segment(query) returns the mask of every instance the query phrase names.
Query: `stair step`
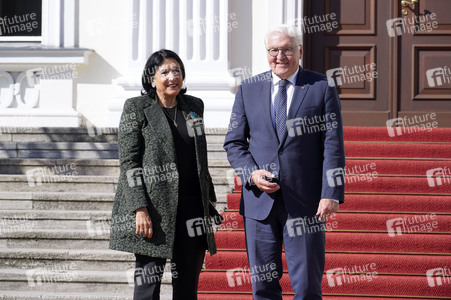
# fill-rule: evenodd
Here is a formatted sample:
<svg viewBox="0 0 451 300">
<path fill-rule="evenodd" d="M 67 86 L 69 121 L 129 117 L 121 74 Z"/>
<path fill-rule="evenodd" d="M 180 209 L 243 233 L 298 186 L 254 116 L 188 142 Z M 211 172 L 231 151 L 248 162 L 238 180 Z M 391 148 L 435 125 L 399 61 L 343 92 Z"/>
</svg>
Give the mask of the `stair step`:
<svg viewBox="0 0 451 300">
<path fill-rule="evenodd" d="M 131 292 L 125 294 L 121 293 L 112 294 L 114 293 L 105 292 L 107 289 L 104 291 L 96 293 L 64 292 L 33 291 L 0 291 L 0 295 L 1 299 L 6 300 L 32 300 L 37 299 L 60 300 L 133 300 L 133 293 Z M 173 298 L 166 296 L 166 297 L 159 298 L 162 300 L 169 300 Z M 162 291 L 164 287 L 162 284 Z"/>
<path fill-rule="evenodd" d="M 107 285 L 110 293 L 123 293 L 126 291 L 132 292 L 134 287 L 129 285 L 126 271 L 94 271 L 78 270 L 75 264 L 64 262 L 61 264 L 55 264 L 46 268 L 36 268 L 24 270 L 20 269 L 0 269 L 0 279 L 3 283 L 2 289 L 7 290 L 36 291 L 69 292 L 78 292 L 82 290 L 86 292 L 102 292 Z M 64 270 L 63 272 L 58 270 Z"/>
<path fill-rule="evenodd" d="M 434 213 L 418 214 L 403 214 L 399 213 L 393 214 L 386 214 L 376 213 L 372 214 L 362 213 L 346 213 L 338 211 L 336 215 L 328 217 L 325 225 L 322 225 L 313 218 L 300 218 L 294 219 L 292 226 L 287 229 L 293 233 L 300 232 L 301 234 L 307 230 L 304 224 L 310 224 L 321 230 L 336 231 L 363 231 L 386 232 L 395 235 L 398 230 L 404 233 L 412 232 L 421 233 L 435 232 L 436 233 L 451 232 L 451 215 L 438 215 Z M 225 220 L 221 225 L 221 230 L 244 229 L 244 223 L 243 219 L 237 211 L 221 213 Z"/>
<path fill-rule="evenodd" d="M 94 271 L 78 269 L 77 265 L 73 262 L 62 262 L 60 263 L 55 263 L 46 267 L 37 267 L 26 269 L 20 269 L 8 268 L 0 269 L 0 280 L 2 283 L 2 290 L 0 294 L 6 291 L 12 291 L 33 292 L 38 295 L 42 292 L 54 292 L 72 295 L 82 290 L 86 293 L 99 293 L 106 290 L 111 294 L 120 294 L 133 295 L 134 283 L 133 284 L 134 268 L 119 271 L 107 270 L 96 270 Z M 171 277 L 171 272 L 167 270 L 169 265 L 166 265 L 165 272 L 162 279 L 162 287 L 166 295 L 170 291 Z"/>
<path fill-rule="evenodd" d="M 431 212 L 442 213 L 449 213 L 449 209 L 451 206 L 451 196 L 416 195 L 387 195 L 357 194 L 345 194 L 345 202 L 340 205 L 339 211 L 354 212 L 365 212 L 369 213 L 380 212 L 408 212 L 427 213 Z M 233 193 L 228 195 L 228 209 L 239 210 L 240 193 Z"/>
<path fill-rule="evenodd" d="M 417 130 L 417 128 L 403 127 L 399 127 L 401 134 L 396 133 L 395 135 L 391 134 L 394 128 L 380 127 L 368 127 L 348 126 L 343 127 L 344 135 L 344 141 L 373 141 L 382 142 L 380 141 L 389 142 L 413 142 L 415 143 L 419 141 L 426 142 L 437 142 L 441 143 L 444 142 L 451 143 L 451 128 L 429 128 L 426 130 Z"/>
<path fill-rule="evenodd" d="M 70 171 L 76 171 L 77 175 L 100 176 L 119 176 L 119 161 L 116 159 L 47 159 L 39 158 L 35 159 L 9 158 L 7 159 L 0 159 L 0 174 L 27 174 L 27 171 L 32 172 L 33 169 L 40 168 L 46 168 L 51 171 L 55 170 L 59 173 L 68 169 Z"/>
<path fill-rule="evenodd" d="M 4 210 L 23 210 L 23 211 L 35 209 L 36 210 L 64 210 L 68 211 L 77 210 L 89 210 L 112 211 L 115 193 L 60 192 L 0 192 L 0 207 Z M 215 187 L 218 201 L 217 207 L 222 210 L 224 210 L 226 206 L 226 187 L 222 186 Z M 217 193 L 223 189 L 223 193 Z"/>
<path fill-rule="evenodd" d="M 14 192 L 14 191 L 29 192 L 77 192 L 81 191 L 88 192 L 93 192 L 110 193 L 115 192 L 118 179 L 118 176 L 81 176 L 74 174 L 70 171 L 56 175 L 51 175 L 41 169 L 39 172 L 27 175 L 0 175 L 0 190 Z"/>
<path fill-rule="evenodd" d="M 0 248 L 7 248 L 11 249 L 16 248 L 26 248 L 47 249 L 51 245 L 53 249 L 92 249 L 96 250 L 109 248 L 109 243 L 110 233 L 106 225 L 102 224 L 98 226 L 94 225 L 91 229 L 87 228 L 83 229 L 77 229 L 55 228 L 50 229 L 46 228 L 35 228 L 31 226 L 25 230 L 16 230 L 4 231 L 0 236 Z"/>
<path fill-rule="evenodd" d="M 214 145 L 214 144 L 222 146 L 224 143 L 225 135 L 215 134 L 209 134 L 209 130 L 207 128 L 207 132 L 206 138 L 208 146 L 209 149 L 210 145 Z"/>
<path fill-rule="evenodd" d="M 211 149 L 209 145 L 208 153 L 207 154 L 209 162 L 213 160 L 217 160 L 226 161 L 227 159 L 227 153 L 224 151 L 226 150 L 221 150 L 220 147 L 217 147 L 217 149 Z"/>
<path fill-rule="evenodd" d="M 95 234 L 89 233 L 88 230 L 77 230 L 57 228 L 58 229 L 40 229 L 30 228 L 26 232 L 22 231 L 3 232 L 3 233 L 0 237 L 0 248 L 7 248 L 11 249 L 16 248 L 26 248 L 47 249 L 51 245 L 53 249 L 91 249 L 95 250 L 104 249 L 108 249 L 109 245 L 109 234 L 106 230 L 102 231 L 95 231 Z"/>
<path fill-rule="evenodd" d="M 61 128 L 53 127 L 51 128 L 30 128 L 25 132 L 17 132 L 13 130 L 7 131 L 9 130 L 4 131 L 0 136 L 0 141 L 19 142 L 117 142 L 117 128 L 103 128 L 95 133 L 87 127 L 71 128 L 67 127 Z"/>
<path fill-rule="evenodd" d="M 348 299 L 354 299 L 353 296 L 358 295 L 381 297 L 388 296 L 394 298 L 414 297 L 418 295 L 425 296 L 430 299 L 448 299 L 449 293 L 449 281 L 444 278 L 445 284 L 440 278 L 440 284 L 432 286 L 428 284 L 432 283 L 426 275 L 420 276 L 401 276 L 383 275 L 369 271 L 362 274 L 350 274 L 332 273 L 325 276 L 322 282 L 322 291 L 324 295 L 348 296 Z M 259 279 L 257 277 L 251 278 L 250 272 L 235 270 L 230 270 L 231 272 L 227 274 L 224 272 L 205 272 L 201 273 L 199 283 L 199 292 L 218 290 L 224 292 L 229 292 L 231 296 L 235 293 L 244 293 L 250 291 L 252 287 L 251 282 Z M 292 291 L 288 274 L 284 274 L 280 281 L 282 292 L 292 294 Z M 261 274 L 262 277 L 275 279 L 271 272 Z"/>
<path fill-rule="evenodd" d="M 325 267 L 324 274 L 330 269 L 339 268 L 345 268 L 352 270 L 354 266 L 362 267 L 372 263 L 378 274 L 396 274 L 425 275 L 428 270 L 451 264 L 451 256 L 446 254 L 440 255 L 398 255 L 394 254 L 390 255 L 384 254 L 336 253 L 326 253 Z M 246 251 L 220 251 L 211 257 L 208 253 L 205 265 L 205 270 L 225 271 L 237 268 L 249 269 Z M 288 271 L 287 266 L 285 253 L 282 253 L 283 270 Z"/>
<path fill-rule="evenodd" d="M 44 168 L 38 168 L 37 172 L 31 172 L 27 175 L 17 174 L 0 174 L 0 190 L 13 192 L 16 191 L 27 191 L 31 192 L 36 191 L 50 191 L 73 192 L 80 189 L 79 185 L 83 185 L 82 190 L 91 192 L 108 192 L 115 191 L 115 187 L 118 182 L 118 176 L 102 176 L 80 175 L 73 173 L 70 168 L 68 172 L 62 172 L 54 174 Z M 229 191 L 227 177 L 212 177 L 214 185 L 222 186 L 226 186 Z M 89 188 L 94 188 L 93 190 Z"/>
<path fill-rule="evenodd" d="M 447 144 L 443 143 L 443 144 L 438 143 L 434 144 L 408 143 L 392 143 L 386 142 L 382 143 L 362 142 L 345 142 L 345 152 L 347 157 L 352 158 L 365 158 L 369 157 L 380 158 L 415 158 L 428 159 L 433 158 L 435 159 L 446 160 L 451 157 L 451 147 Z"/>
<path fill-rule="evenodd" d="M 355 252 L 364 253 L 398 253 L 402 254 L 406 253 L 413 254 L 444 254 L 450 252 L 451 239 L 451 235 L 447 234 L 436 234 L 432 233 L 424 234 L 417 234 L 413 233 L 390 236 L 386 233 L 344 232 L 326 232 L 326 251 L 340 253 L 351 253 Z M 223 250 L 233 249 L 244 250 L 246 246 L 245 245 L 244 230 L 238 230 L 234 231 L 219 231 L 215 233 L 218 249 Z"/>
<path fill-rule="evenodd" d="M 11 191 L 9 192 L 0 192 L 0 204 L 3 209 L 24 210 L 29 210 L 33 209 L 40 210 L 92 210 L 111 211 L 113 204 L 115 193 L 99 193 L 77 192 L 17 192 Z"/>
<path fill-rule="evenodd" d="M 69 173 L 74 176 L 111 176 L 118 177 L 120 173 L 119 162 L 118 160 L 101 159 L 83 160 L 63 160 L 41 159 L 0 159 L 0 174 L 21 175 L 31 174 L 34 172 L 47 172 L 47 174 L 52 173 L 61 174 L 65 174 Z M 230 184 L 227 177 L 229 170 L 231 170 L 230 166 L 224 167 L 209 166 L 210 174 L 217 184 Z"/>
<path fill-rule="evenodd" d="M 219 291 L 217 294 L 209 292 L 204 293 L 200 292 L 198 295 L 198 300 L 253 300 L 252 294 L 246 293 L 247 292 L 241 293 L 231 293 L 221 294 Z M 399 297 L 365 297 L 367 296 L 360 297 L 355 295 L 347 296 L 328 296 L 323 294 L 322 300 L 351 300 L 349 299 L 356 300 L 399 300 Z M 282 294 L 282 300 L 293 300 L 293 295 L 288 295 Z M 418 300 L 418 298 L 401 297 L 404 300 Z"/>
<path fill-rule="evenodd" d="M 337 176 L 335 179 L 327 183 L 333 186 L 338 185 L 345 185 L 345 193 L 351 193 L 374 194 L 393 194 L 434 195 L 440 195 L 447 196 L 451 195 L 451 176 L 442 177 L 438 179 L 434 178 L 420 177 L 380 176 L 374 177 L 370 175 L 366 176 L 358 176 L 350 175 L 342 179 L 342 176 Z M 236 177 L 236 189 L 241 190 L 242 186 L 240 179 Z"/>
<path fill-rule="evenodd" d="M 35 229 L 46 229 L 59 228 L 83 230 L 87 230 L 93 234 L 93 232 L 100 229 L 109 231 L 111 220 L 111 210 L 105 211 L 74 211 L 40 210 L 33 210 L 29 211 L 17 210 L 0 210 L 0 233 L 17 230 L 26 232 L 32 228 Z"/>
<path fill-rule="evenodd" d="M 368 174 L 375 174 L 376 176 L 391 175 L 395 175 L 404 176 L 409 175 L 422 176 L 426 176 L 429 169 L 442 168 L 446 167 L 451 169 L 451 160 L 433 160 L 431 161 L 427 160 L 423 161 L 419 160 L 411 160 L 407 159 L 403 160 L 390 160 L 386 159 L 374 160 L 370 160 L 346 159 L 346 175 L 355 174 L 359 174 L 363 175 Z"/>
<path fill-rule="evenodd" d="M 109 159 L 118 159 L 117 143 L 100 143 L 96 142 L 92 143 L 80 142 L 45 142 L 41 143 L 29 142 L 0 142 L 0 158 L 40 158 L 63 159 L 77 158 L 88 159 L 98 158 Z"/>
<path fill-rule="evenodd" d="M 133 254 L 111 250 L 100 249 L 96 250 L 88 249 L 84 250 L 72 249 L 43 249 L 27 248 L 15 249 L 12 253 L 11 249 L 5 248 L 0 248 L 0 269 L 5 268 L 21 269 L 44 268 L 55 264 L 68 263 L 73 263 L 78 270 L 107 271 L 123 271 L 134 267 L 135 258 Z"/>
</svg>

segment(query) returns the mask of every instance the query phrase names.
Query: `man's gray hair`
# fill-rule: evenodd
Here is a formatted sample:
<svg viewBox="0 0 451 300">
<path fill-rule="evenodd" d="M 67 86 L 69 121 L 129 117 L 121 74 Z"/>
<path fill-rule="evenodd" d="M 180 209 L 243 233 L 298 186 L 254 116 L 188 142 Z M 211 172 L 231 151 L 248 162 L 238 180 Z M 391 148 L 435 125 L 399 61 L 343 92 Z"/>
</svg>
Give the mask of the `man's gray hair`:
<svg viewBox="0 0 451 300">
<path fill-rule="evenodd" d="M 292 25 L 288 25 L 282 24 L 283 25 L 278 25 L 270 29 L 266 34 L 264 42 L 267 49 L 268 45 L 268 37 L 275 33 L 282 33 L 282 34 L 290 36 L 292 40 L 296 46 L 302 45 L 302 33 L 296 26 Z"/>
</svg>

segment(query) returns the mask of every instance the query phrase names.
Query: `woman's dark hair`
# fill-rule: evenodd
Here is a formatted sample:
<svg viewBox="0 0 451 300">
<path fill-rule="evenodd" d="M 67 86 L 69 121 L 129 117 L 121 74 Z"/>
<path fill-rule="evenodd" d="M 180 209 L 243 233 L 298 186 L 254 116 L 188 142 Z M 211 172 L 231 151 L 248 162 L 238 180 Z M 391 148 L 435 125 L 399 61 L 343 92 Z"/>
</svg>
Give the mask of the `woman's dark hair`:
<svg viewBox="0 0 451 300">
<path fill-rule="evenodd" d="M 181 70 L 183 81 L 185 78 L 185 70 L 184 65 L 182 61 L 178 55 L 174 52 L 170 50 L 165 49 L 161 49 L 161 50 L 154 52 L 149 58 L 146 63 L 142 76 L 142 85 L 143 89 L 141 92 L 142 95 L 148 95 L 152 98 L 156 98 L 156 88 L 152 87 L 151 82 L 151 77 L 155 76 L 156 71 L 158 67 L 162 65 L 165 59 L 175 59 L 179 63 Z M 179 94 L 184 94 L 187 90 L 186 88 L 182 88 Z"/>
</svg>

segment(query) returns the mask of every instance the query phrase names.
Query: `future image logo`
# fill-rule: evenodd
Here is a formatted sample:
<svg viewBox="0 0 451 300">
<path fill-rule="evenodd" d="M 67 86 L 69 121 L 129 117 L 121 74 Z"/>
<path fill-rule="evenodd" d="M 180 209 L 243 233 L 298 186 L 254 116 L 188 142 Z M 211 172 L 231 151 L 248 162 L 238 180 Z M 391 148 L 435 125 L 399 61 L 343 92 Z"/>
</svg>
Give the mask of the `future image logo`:
<svg viewBox="0 0 451 300">
<path fill-rule="evenodd" d="M 429 87 L 438 87 L 447 84 L 451 84 L 451 71 L 449 67 L 445 66 L 427 70 L 426 73 L 427 80 Z"/>
<path fill-rule="evenodd" d="M 401 235 L 404 233 L 407 234 L 419 232 L 432 232 L 433 230 L 438 228 L 438 222 L 435 213 L 431 213 L 431 214 L 402 217 L 393 218 L 386 221 L 387 230 L 390 237 L 393 237 Z"/>
<path fill-rule="evenodd" d="M 326 273 L 327 280 L 329 287 L 335 287 L 345 285 L 354 284 L 359 282 L 366 281 L 370 282 L 374 280 L 378 277 L 378 272 L 376 272 L 376 263 L 370 263 L 358 266 L 356 265 L 349 267 L 350 266 L 340 267 L 336 268 L 327 270 Z"/>
<path fill-rule="evenodd" d="M 451 183 L 451 169 L 449 169 L 446 165 L 445 167 L 441 167 L 427 170 L 426 173 L 428 184 L 431 187 L 440 186 L 447 182 L 447 184 Z"/>
<path fill-rule="evenodd" d="M 333 130 L 338 128 L 337 114 L 333 113 L 327 113 L 323 115 L 308 116 L 291 119 L 287 120 L 286 125 L 287 123 L 288 136 L 292 137 L 323 132 L 329 132 Z"/>
<path fill-rule="evenodd" d="M 345 84 L 351 84 L 365 81 L 370 82 L 374 79 L 378 77 L 375 63 L 368 64 L 362 65 L 347 66 L 330 69 L 326 71 L 326 75 L 328 79 L 329 86 L 341 86 Z"/>
<path fill-rule="evenodd" d="M 426 274 L 429 287 L 432 287 L 441 286 L 445 284 L 450 284 L 451 282 L 451 274 L 450 270 L 447 265 L 443 267 L 440 267 L 432 269 L 427 270 Z"/>
<path fill-rule="evenodd" d="M 340 167 L 338 168 L 330 169 L 326 171 L 326 175 L 328 184 L 330 187 L 341 186 L 344 184 L 345 180 L 345 169 Z"/>
<path fill-rule="evenodd" d="M 425 131 L 431 132 L 433 128 L 437 128 L 438 126 L 437 117 L 437 113 L 428 113 L 428 114 L 408 116 L 401 117 L 390 119 L 386 121 L 386 125 L 389 137 L 393 137 L 400 136 L 404 134 L 408 134 Z"/>
<path fill-rule="evenodd" d="M 188 235 L 191 237 L 201 236 L 207 232 L 207 228 L 208 228 L 204 222 L 204 218 L 200 217 L 198 218 L 191 219 L 186 221 L 187 231 L 188 229 Z"/>
<path fill-rule="evenodd" d="M 241 286 L 245 284 L 250 284 L 258 282 L 271 282 L 275 280 L 279 279 L 279 273 L 276 269 L 277 267 L 275 263 L 270 263 L 262 265 L 255 265 L 250 268 L 237 268 L 231 269 L 226 271 L 227 280 L 229 287 L 237 287 Z"/>
<path fill-rule="evenodd" d="M 389 36 L 392 37 L 400 36 L 404 34 L 414 34 L 417 32 L 430 32 L 438 27 L 438 23 L 436 20 L 436 13 L 431 13 L 429 14 L 421 15 L 413 14 L 413 17 L 407 16 L 400 18 L 395 18 L 387 20 L 386 23 L 387 31 Z"/>
<path fill-rule="evenodd" d="M 20 33 L 28 32 L 28 34 L 39 27 L 38 18 L 36 13 L 27 13 L 29 14 L 9 16 L 0 17 L 0 36 L 9 36 L 20 35 Z"/>
<path fill-rule="evenodd" d="M 338 227 L 338 223 L 335 219 L 335 215 L 328 217 L 326 221 L 319 221 L 317 216 L 305 217 L 301 217 L 287 220 L 286 224 L 288 235 L 293 238 L 299 236 L 305 235 L 307 234 L 311 234 L 323 231 L 336 229 Z"/>
<path fill-rule="evenodd" d="M 34 168 L 26 171 L 27 180 L 30 187 L 40 186 L 47 183 L 52 183 L 64 181 L 70 181 L 74 179 L 78 174 L 76 170 L 76 163 L 71 163 L 69 164 L 57 166 L 54 166 L 50 168 L 46 166 L 44 167 Z"/>
</svg>

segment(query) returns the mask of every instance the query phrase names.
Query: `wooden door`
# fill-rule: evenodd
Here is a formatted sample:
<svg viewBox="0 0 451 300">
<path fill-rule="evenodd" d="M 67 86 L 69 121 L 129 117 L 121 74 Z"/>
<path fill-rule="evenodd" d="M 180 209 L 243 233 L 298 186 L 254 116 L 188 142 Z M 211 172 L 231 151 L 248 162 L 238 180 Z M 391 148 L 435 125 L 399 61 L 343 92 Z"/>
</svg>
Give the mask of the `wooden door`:
<svg viewBox="0 0 451 300">
<path fill-rule="evenodd" d="M 303 63 L 304 67 L 331 76 L 339 92 L 342 105 L 342 112 L 345 125 L 368 126 L 385 126 L 388 119 L 421 116 L 432 113 L 440 127 L 451 127 L 451 70 L 451 50 L 450 46 L 451 30 L 451 0 L 419 0 L 418 4 L 403 6 L 400 0 L 305 0 L 306 17 L 310 18 L 335 15 L 337 22 L 336 26 L 331 30 L 304 31 L 304 52 Z M 419 24 L 417 33 L 404 25 L 412 23 L 411 18 L 415 22 L 431 21 L 431 30 Z M 438 83 L 433 86 L 428 85 L 433 79 Z M 435 20 L 431 17 L 435 11 Z M 440 72 L 444 73 L 450 77 L 443 76 Z"/>
</svg>

